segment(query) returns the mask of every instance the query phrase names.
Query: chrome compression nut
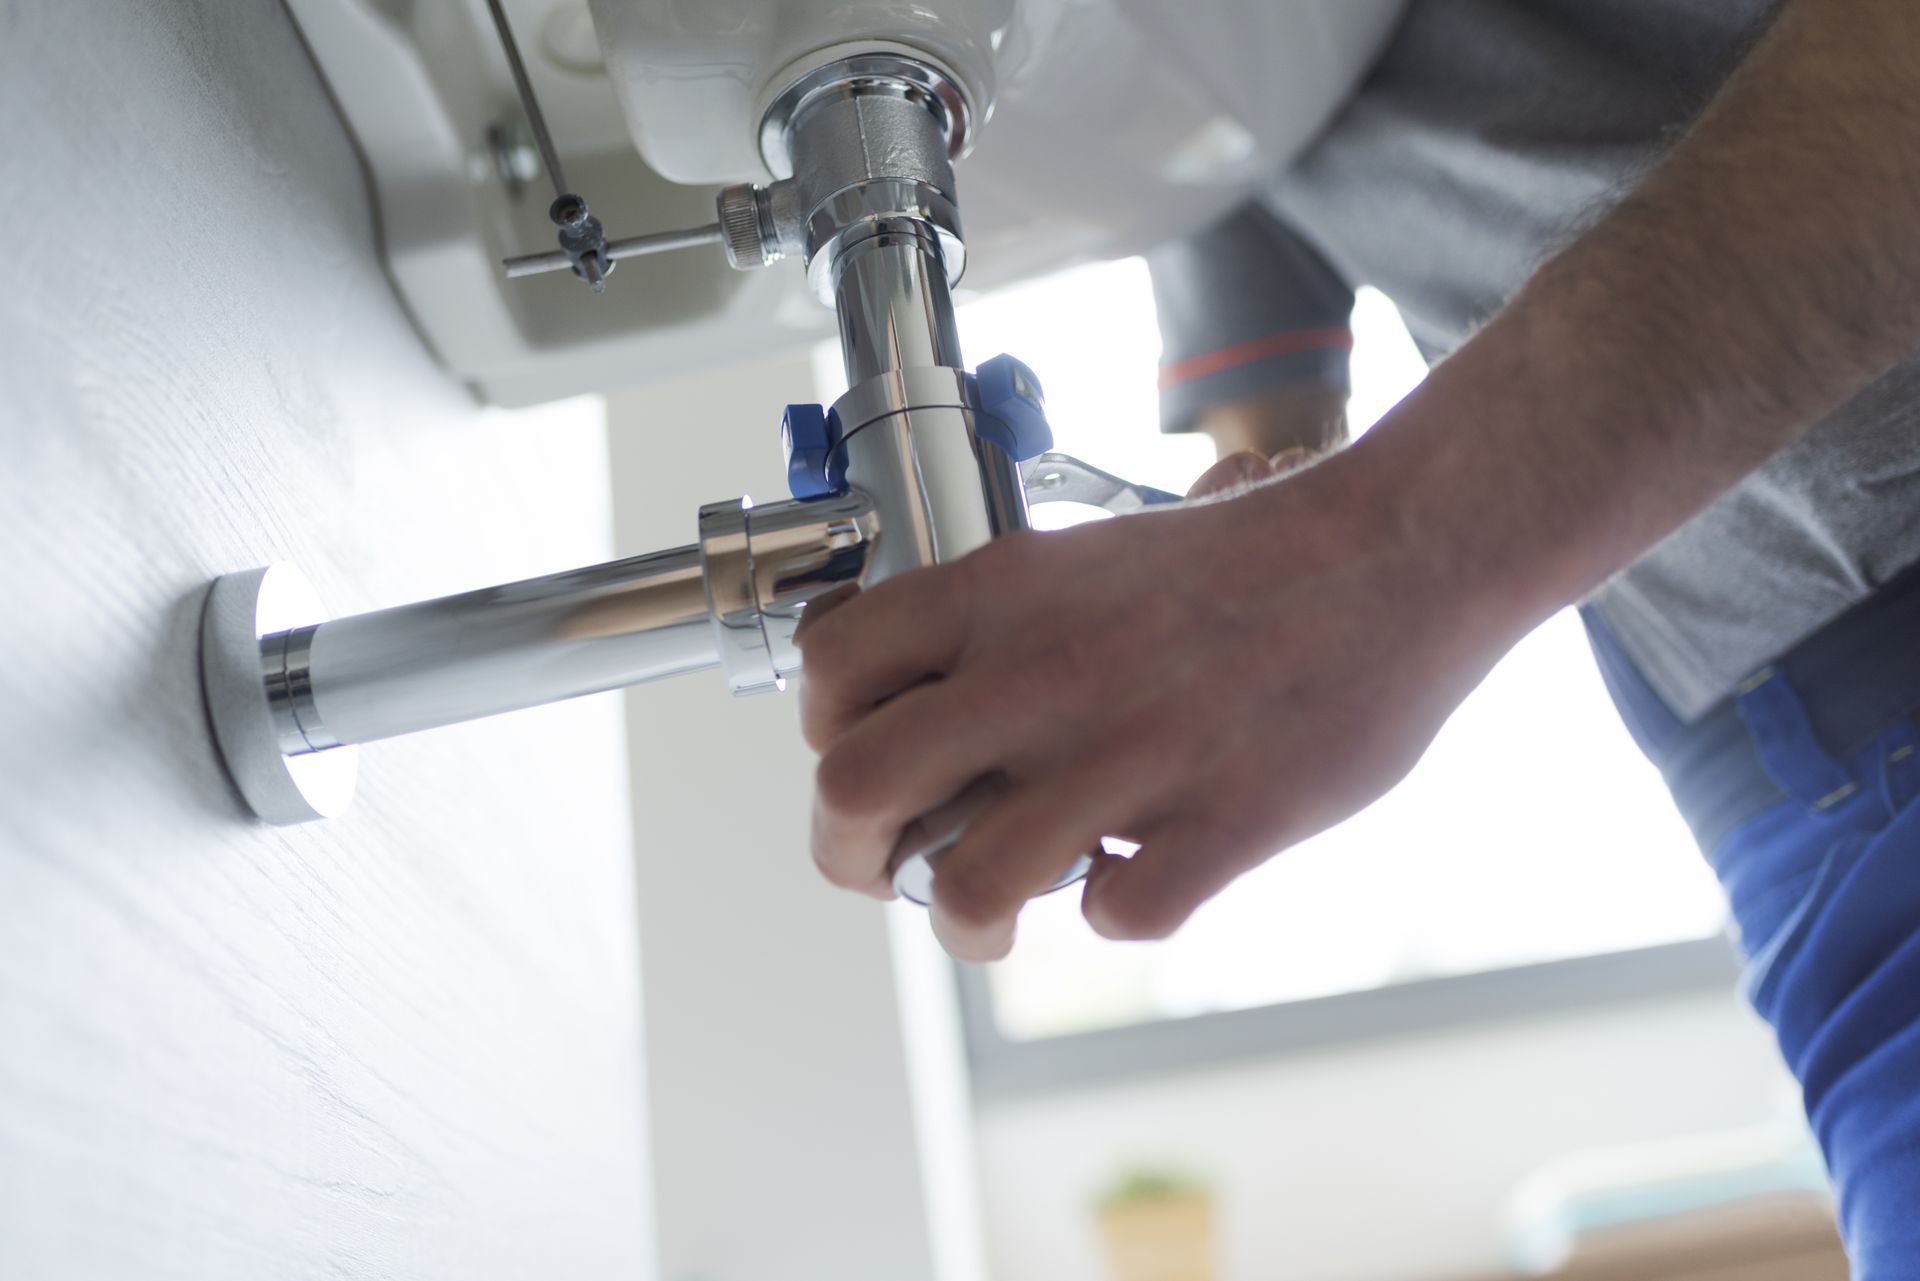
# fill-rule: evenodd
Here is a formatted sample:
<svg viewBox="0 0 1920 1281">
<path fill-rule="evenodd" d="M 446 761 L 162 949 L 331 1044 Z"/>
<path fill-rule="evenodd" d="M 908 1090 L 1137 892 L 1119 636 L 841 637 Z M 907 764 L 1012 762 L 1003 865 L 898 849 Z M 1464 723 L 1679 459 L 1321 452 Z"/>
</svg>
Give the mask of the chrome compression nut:
<svg viewBox="0 0 1920 1281">
<path fill-rule="evenodd" d="M 737 184 L 721 189 L 716 204 L 723 245 L 729 264 L 737 270 L 749 270 L 766 266 L 782 257 L 778 234 L 774 227 L 767 192 L 751 184 Z"/>
<path fill-rule="evenodd" d="M 865 494 L 855 491 L 826 498 L 755 506 L 741 499 L 710 504 L 699 510 L 700 550 L 707 602 L 722 669 L 735 695 L 779 690 L 800 667 L 800 654 L 792 639 L 809 601 L 845 585 L 864 583 L 872 563 L 880 524 L 872 502 Z"/>
</svg>

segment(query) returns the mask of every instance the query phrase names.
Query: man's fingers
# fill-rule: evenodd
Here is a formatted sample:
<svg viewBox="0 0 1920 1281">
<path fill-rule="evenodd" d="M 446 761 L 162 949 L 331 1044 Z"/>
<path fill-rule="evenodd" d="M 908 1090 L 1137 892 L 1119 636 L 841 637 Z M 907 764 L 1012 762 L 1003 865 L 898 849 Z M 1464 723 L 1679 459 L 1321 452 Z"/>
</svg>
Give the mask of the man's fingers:
<svg viewBox="0 0 1920 1281">
<path fill-rule="evenodd" d="M 997 960 L 1011 947 L 1014 919 L 1028 899 L 1051 888 L 1078 858 L 1099 848 L 1101 835 L 1126 828 L 1143 805 L 1151 803 L 1156 772 L 1143 767 L 1153 754 L 1150 746 L 1137 743 L 1016 786 L 1006 799 L 976 819 L 959 842 L 940 857 L 933 878 L 933 916 L 936 933 L 949 951 L 962 960 Z"/>
<path fill-rule="evenodd" d="M 1251 451 L 1240 451 L 1223 456 L 1196 480 L 1186 496 L 1191 499 L 1224 494 L 1292 473 L 1314 462 L 1321 456 L 1319 452 L 1304 446 L 1292 446 L 1267 457 Z"/>
<path fill-rule="evenodd" d="M 1189 489 L 1187 497 L 1191 499 L 1222 493 L 1256 483 L 1271 476 L 1273 472 L 1271 463 L 1262 455 L 1249 451 L 1239 451 L 1222 457 L 1204 472 Z"/>
<path fill-rule="evenodd" d="M 804 611 L 792 634 L 792 639 L 796 645 L 804 645 L 806 639 L 818 624 L 831 612 L 860 594 L 860 586 L 854 583 L 843 583 L 838 586 L 808 601 Z"/>
<path fill-rule="evenodd" d="M 810 847 L 815 865 L 832 885 L 885 900 L 895 897 L 884 866 L 895 829 L 878 822 L 861 823 L 829 814 L 816 795 L 811 815 Z"/>
<path fill-rule="evenodd" d="M 1253 847 L 1234 829 L 1209 821 L 1191 818 L 1171 821 L 1144 832 L 1141 849 L 1129 859 L 1105 859 L 1088 882 L 1082 898 L 1082 914 L 1096 933 L 1113 940 L 1148 940 L 1169 937 L 1200 907 L 1267 852 Z"/>
<path fill-rule="evenodd" d="M 1268 461 L 1272 476 L 1283 476 L 1301 469 L 1316 461 L 1322 456 L 1320 452 L 1304 446 L 1294 446 L 1275 452 Z"/>
<path fill-rule="evenodd" d="M 817 750 L 824 750 L 850 723 L 878 703 L 928 678 L 948 672 L 964 648 L 968 633 L 964 562 L 906 573 L 839 602 L 795 635 L 803 654 L 803 679 L 800 687 L 802 727 L 806 740 Z"/>
<path fill-rule="evenodd" d="M 813 833 L 815 861 L 833 884 L 881 893 L 885 865 L 901 829 L 911 821 L 944 805 L 977 779 L 1007 764 L 1009 749 L 1024 736 L 1022 709 L 1016 705 L 1001 717 L 980 715 L 982 698 L 978 679 L 934 680 L 893 697 L 834 739 L 825 751 L 816 774 L 816 816 Z"/>
<path fill-rule="evenodd" d="M 953 959 L 969 963 L 982 964 L 1003 959 L 1011 952 L 1016 936 L 1018 911 L 1003 914 L 992 921 L 982 924 L 958 921 L 940 904 L 936 888 L 934 902 L 929 906 L 930 924 L 935 938 Z"/>
</svg>

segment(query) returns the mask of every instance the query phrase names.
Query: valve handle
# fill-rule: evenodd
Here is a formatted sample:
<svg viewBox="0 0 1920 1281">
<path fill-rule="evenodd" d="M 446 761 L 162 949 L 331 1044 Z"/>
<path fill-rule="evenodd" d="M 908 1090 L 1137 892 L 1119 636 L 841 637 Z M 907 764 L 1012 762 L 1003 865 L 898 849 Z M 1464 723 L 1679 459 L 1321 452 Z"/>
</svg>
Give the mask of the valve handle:
<svg viewBox="0 0 1920 1281">
<path fill-rule="evenodd" d="M 790 492 L 795 499 L 804 500 L 827 497 L 845 491 L 847 462 L 846 453 L 840 449 L 842 434 L 838 416 L 819 404 L 796 403 L 785 406 L 781 429 Z"/>
<path fill-rule="evenodd" d="M 1015 460 L 1022 463 L 1051 449 L 1054 440 L 1046 416 L 1043 386 L 1028 366 L 1012 356 L 1004 353 L 982 363 L 968 381 L 976 407 L 975 434 L 995 444 Z"/>
</svg>

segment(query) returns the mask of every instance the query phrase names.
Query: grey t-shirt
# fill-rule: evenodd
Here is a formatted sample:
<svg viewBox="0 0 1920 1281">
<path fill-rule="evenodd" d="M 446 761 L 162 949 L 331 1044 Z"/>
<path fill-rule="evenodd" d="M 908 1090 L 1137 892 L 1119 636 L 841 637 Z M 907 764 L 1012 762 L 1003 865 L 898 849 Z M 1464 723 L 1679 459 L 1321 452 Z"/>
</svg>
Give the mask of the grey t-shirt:
<svg viewBox="0 0 1920 1281">
<path fill-rule="evenodd" d="M 1724 81 L 1779 6 L 1767 0 L 1416 0 L 1378 66 L 1326 133 L 1252 206 L 1199 236 L 1150 255 L 1165 340 L 1163 411 L 1169 430 L 1184 430 L 1207 406 L 1302 380 L 1344 386 L 1351 285 L 1371 284 L 1392 297 L 1430 358 L 1451 351 L 1511 296 L 1539 264 L 1630 189 Z M 1920 558 L 1920 357 L 1897 368 L 1600 589 L 1593 601 L 1661 697 L 1683 718 L 1695 718 L 1757 669 Z"/>
</svg>

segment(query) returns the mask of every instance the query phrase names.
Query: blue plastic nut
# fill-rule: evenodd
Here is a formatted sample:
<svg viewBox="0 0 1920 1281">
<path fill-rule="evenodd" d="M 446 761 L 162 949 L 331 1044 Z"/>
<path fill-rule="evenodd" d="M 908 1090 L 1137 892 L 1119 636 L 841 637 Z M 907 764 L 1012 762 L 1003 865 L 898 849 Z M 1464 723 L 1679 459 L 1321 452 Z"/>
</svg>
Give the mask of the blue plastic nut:
<svg viewBox="0 0 1920 1281">
<path fill-rule="evenodd" d="M 788 404 L 782 420 L 782 441 L 787 463 L 787 475 L 790 491 L 795 499 L 803 500 L 824 497 L 842 492 L 845 487 L 846 455 L 840 448 L 840 431 L 838 418 L 820 404 Z"/>
<path fill-rule="evenodd" d="M 976 425 L 977 435 L 990 441 L 1020 462 L 1050 450 L 1054 441 L 1045 413 L 1044 393 L 1036 376 L 1026 365 L 1010 355 L 1002 354 L 982 363 L 972 379 L 979 419 Z"/>
</svg>

